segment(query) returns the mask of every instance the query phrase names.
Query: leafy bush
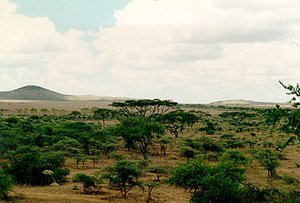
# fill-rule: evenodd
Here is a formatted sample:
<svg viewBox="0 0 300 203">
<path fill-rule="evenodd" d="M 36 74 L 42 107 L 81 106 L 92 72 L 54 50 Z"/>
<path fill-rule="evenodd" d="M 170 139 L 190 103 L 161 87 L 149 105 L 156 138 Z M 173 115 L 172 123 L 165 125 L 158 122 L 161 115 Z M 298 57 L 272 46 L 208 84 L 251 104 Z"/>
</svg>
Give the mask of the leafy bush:
<svg viewBox="0 0 300 203">
<path fill-rule="evenodd" d="M 212 135 L 216 133 L 216 131 L 222 130 L 221 129 L 218 124 L 210 120 L 206 120 L 205 123 L 205 127 L 199 128 L 199 131 L 205 131 L 208 135 Z"/>
<path fill-rule="evenodd" d="M 103 181 L 103 176 L 97 174 L 95 175 L 91 175 L 91 176 L 81 173 L 77 173 L 73 178 L 73 182 L 79 182 L 83 184 L 83 193 L 86 194 L 92 194 L 97 195 L 95 194 L 100 194 L 102 193 L 101 189 L 102 187 L 101 185 Z"/>
<path fill-rule="evenodd" d="M 25 147 L 21 147 L 16 150 L 15 155 L 11 159 L 11 163 L 8 171 L 16 177 L 16 181 L 21 184 L 40 185 L 45 185 L 49 184 L 53 182 L 53 178 L 49 178 L 43 174 L 43 170 L 50 170 L 54 172 L 53 176 L 59 181 L 63 181 L 65 176 L 68 174 L 67 170 L 61 170 L 61 168 L 64 164 L 64 157 L 60 153 L 46 154 L 42 154 L 38 148 Z"/>
<path fill-rule="evenodd" d="M 300 201 L 300 192 L 299 190 L 297 191 L 292 191 L 288 192 L 287 196 L 286 194 L 286 198 L 285 202 L 292 203 L 299 203 Z"/>
<path fill-rule="evenodd" d="M 285 175 L 281 177 L 285 183 L 290 184 L 296 184 L 300 183 L 298 179 L 287 175 Z"/>
<path fill-rule="evenodd" d="M 181 155 L 187 159 L 188 162 L 190 160 L 188 159 L 194 158 L 194 157 L 196 153 L 194 149 L 189 146 L 184 146 L 180 148 L 180 151 Z"/>
<path fill-rule="evenodd" d="M 268 188 L 260 188 L 251 184 L 247 183 L 249 184 L 245 184 L 241 189 L 241 193 L 242 201 L 240 202 L 250 202 L 248 203 L 255 202 L 282 202 L 282 200 L 280 199 L 283 195 L 278 189 L 274 188 L 266 187 Z"/>
<path fill-rule="evenodd" d="M 221 161 L 226 162 L 230 162 L 235 165 L 239 166 L 241 165 L 245 166 L 249 163 L 249 159 L 245 156 L 245 154 L 239 151 L 235 150 L 227 150 L 222 156 Z"/>
<path fill-rule="evenodd" d="M 73 178 L 73 182 L 80 182 L 82 183 L 84 187 L 94 186 L 96 184 L 96 180 L 95 177 L 86 175 L 86 174 L 81 173 L 77 173 Z"/>
<path fill-rule="evenodd" d="M 230 163 L 220 163 L 215 166 L 210 166 L 200 159 L 195 159 L 174 169 L 170 178 L 168 182 L 173 185 L 184 188 L 192 192 L 192 202 L 233 202 L 238 200 L 239 196 L 240 184 L 244 181 L 245 177 L 244 174 L 245 170 L 234 165 Z"/>
<path fill-rule="evenodd" d="M 0 169 L 0 199 L 4 199 L 5 200 L 8 196 L 7 194 L 10 189 L 11 189 L 14 182 L 12 177 L 4 172 L 4 171 Z"/>
</svg>

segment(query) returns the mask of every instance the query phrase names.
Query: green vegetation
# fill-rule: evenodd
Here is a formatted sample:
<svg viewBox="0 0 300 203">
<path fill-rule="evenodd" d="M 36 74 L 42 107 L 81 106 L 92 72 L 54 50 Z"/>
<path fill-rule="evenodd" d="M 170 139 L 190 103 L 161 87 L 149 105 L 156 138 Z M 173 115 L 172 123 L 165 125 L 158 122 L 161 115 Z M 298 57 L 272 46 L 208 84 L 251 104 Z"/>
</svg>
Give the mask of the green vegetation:
<svg viewBox="0 0 300 203">
<path fill-rule="evenodd" d="M 0 181 L 1 179 L 0 184 L 0 201 L 1 199 L 6 200 L 8 197 L 8 193 L 11 189 L 14 182 L 12 176 L 8 174 L 7 174 L 2 170 L 0 168 Z"/>
<path fill-rule="evenodd" d="M 206 163 L 200 159 L 196 159 L 174 169 L 169 180 L 168 179 L 169 183 L 178 187 L 182 187 L 192 192 L 192 202 L 235 202 L 239 198 L 238 196 L 241 185 L 245 179 L 245 169 L 239 167 L 230 163 L 226 162 L 222 162 L 215 166 L 211 166 Z"/>
<path fill-rule="evenodd" d="M 61 185 L 70 180 L 66 176 L 75 174 L 73 178 L 74 184 L 82 189 L 80 193 L 88 195 L 102 195 L 106 197 L 134 198 L 136 194 L 140 192 L 139 188 L 146 192 L 144 201 L 155 202 L 158 195 L 163 195 L 161 189 L 171 188 L 176 191 L 176 187 L 190 191 L 192 202 L 281 202 L 285 200 L 296 203 L 299 199 L 299 165 L 297 157 L 299 157 L 300 114 L 298 109 L 283 109 L 279 106 L 269 109 L 209 107 L 192 106 L 196 109 L 180 109 L 175 101 L 154 99 L 156 100 L 130 100 L 123 102 L 116 102 L 107 108 L 86 108 L 53 115 L 61 110 L 56 109 L 48 110 L 32 109 L 22 110 L 22 115 L 8 115 L 6 111 L 0 118 L 0 198 L 5 199 L 9 198 L 13 184 L 34 186 L 55 184 Z M 210 115 L 208 109 L 218 113 Z"/>
</svg>

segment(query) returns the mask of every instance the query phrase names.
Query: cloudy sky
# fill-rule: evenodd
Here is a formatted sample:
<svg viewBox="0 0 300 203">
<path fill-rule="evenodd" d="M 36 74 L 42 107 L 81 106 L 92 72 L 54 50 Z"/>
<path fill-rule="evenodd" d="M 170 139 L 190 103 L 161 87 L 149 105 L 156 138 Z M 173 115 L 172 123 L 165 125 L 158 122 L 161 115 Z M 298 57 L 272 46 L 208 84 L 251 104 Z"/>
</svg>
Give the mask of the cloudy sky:
<svg viewBox="0 0 300 203">
<path fill-rule="evenodd" d="M 40 85 L 49 89 L 68 94 L 93 94 L 101 96 L 123 96 L 139 98 L 151 98 L 172 99 L 179 102 L 209 102 L 228 99 L 240 99 L 281 102 L 290 99 L 277 81 L 293 84 L 300 82 L 300 0 L 151 0 L 6 0 L 0 0 L 0 90 L 9 90 L 30 84 Z"/>
</svg>

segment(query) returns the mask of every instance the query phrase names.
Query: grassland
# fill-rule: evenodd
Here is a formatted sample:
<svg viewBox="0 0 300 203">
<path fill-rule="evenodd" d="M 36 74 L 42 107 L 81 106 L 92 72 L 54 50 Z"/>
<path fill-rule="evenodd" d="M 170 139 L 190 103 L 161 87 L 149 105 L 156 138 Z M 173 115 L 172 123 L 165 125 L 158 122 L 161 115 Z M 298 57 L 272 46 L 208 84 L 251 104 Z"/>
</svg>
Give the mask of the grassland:
<svg viewBox="0 0 300 203">
<path fill-rule="evenodd" d="M 243 152 L 251 160 L 247 168 L 247 183 L 254 185 L 259 188 L 278 188 L 285 192 L 300 189 L 300 147 L 299 140 L 283 149 L 284 157 L 280 161 L 280 165 L 277 170 L 278 178 L 268 178 L 267 171 L 253 155 L 253 151 L 267 149 L 275 151 L 279 143 L 283 142 L 292 136 L 293 134 L 282 132 L 275 126 L 267 125 L 264 116 L 261 112 L 251 108 L 233 108 L 205 107 L 193 108 L 189 107 L 185 109 L 191 111 L 201 117 L 200 121 L 191 128 L 189 127 L 183 130 L 179 135 L 179 139 L 173 139 L 174 136 L 167 131 L 165 136 L 172 137 L 172 143 L 167 146 L 167 156 L 160 156 L 159 149 L 159 145 L 155 144 L 151 149 L 150 160 L 150 165 L 158 165 L 170 169 L 186 162 L 186 158 L 182 157 L 180 153 L 180 146 L 183 141 L 188 138 L 194 139 L 204 137 L 210 137 L 225 146 L 226 142 L 220 135 L 229 134 L 234 136 L 235 141 L 239 142 L 241 145 L 231 148 Z M 105 171 L 108 166 L 112 166 L 116 161 L 113 155 L 109 158 L 102 156 L 94 167 L 90 160 L 87 160 L 83 167 L 81 163 L 77 169 L 76 160 L 67 157 L 64 168 L 69 169 L 70 173 L 67 178 L 67 182 L 56 186 L 41 186 L 15 185 L 10 193 L 17 202 L 83 202 L 145 202 L 147 199 L 147 193 L 138 188 L 134 188 L 130 193 L 128 199 L 121 198 L 118 191 L 109 188 L 107 184 L 103 184 L 103 193 L 98 195 L 87 195 L 82 193 L 82 183 L 77 183 L 72 181 L 73 176 L 78 173 L 84 173 L 88 175 Z M 93 107 L 104 108 L 112 108 L 108 102 L 79 102 L 61 101 L 57 102 L 41 101 L 34 102 L 30 101 L 20 101 L 16 102 L 8 101 L 2 101 L 0 104 L 3 119 L 13 116 L 25 118 L 33 115 L 41 118 L 45 116 L 56 116 L 58 117 L 68 115 L 73 111 L 79 111 L 83 115 L 79 118 L 75 118 L 69 122 L 77 121 L 89 123 L 100 123 L 101 121 L 92 118 L 93 113 L 92 111 Z M 162 181 L 161 185 L 153 190 L 153 202 L 188 202 L 191 195 L 188 191 L 171 186 Z M 124 147 L 120 147 L 112 153 L 125 156 L 129 160 L 141 160 L 143 156 L 137 151 L 126 151 Z M 225 112 L 246 112 L 254 115 L 253 117 L 241 118 L 227 117 L 229 118 L 219 117 Z M 207 119 L 218 127 L 212 134 L 202 130 L 207 124 Z M 156 175 L 146 172 L 142 179 L 145 180 L 154 180 Z M 113 120 L 108 120 L 105 127 L 113 126 L 119 121 Z M 255 140 L 255 144 L 249 147 L 249 140 Z M 164 175 L 161 180 L 166 180 L 169 175 Z M 123 142 L 119 140 L 119 146 L 124 146 Z M 295 180 L 293 183 L 289 182 L 290 179 Z M 215 165 L 215 160 L 210 162 Z"/>
</svg>

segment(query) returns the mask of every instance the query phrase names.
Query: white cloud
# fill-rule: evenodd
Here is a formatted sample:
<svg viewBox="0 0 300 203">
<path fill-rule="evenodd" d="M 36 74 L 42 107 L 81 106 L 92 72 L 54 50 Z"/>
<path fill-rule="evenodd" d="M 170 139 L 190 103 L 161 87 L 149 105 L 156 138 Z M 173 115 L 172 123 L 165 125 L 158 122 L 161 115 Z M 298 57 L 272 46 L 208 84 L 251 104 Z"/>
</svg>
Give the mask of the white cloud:
<svg viewBox="0 0 300 203">
<path fill-rule="evenodd" d="M 47 18 L 35 17 L 27 17 L 16 13 L 16 5 L 4 0 L 0 0 L 0 45 L 0 62 L 1 72 L 7 76 L 2 83 L 1 89 L 5 90 L 32 83 L 39 84 L 51 88 L 56 88 L 64 92 L 72 92 L 79 93 L 77 86 L 87 87 L 86 83 L 88 83 L 84 76 L 88 77 L 88 74 L 99 74 L 98 70 L 100 66 L 95 57 L 93 51 L 89 49 L 89 43 L 84 40 L 86 33 L 76 30 L 70 30 L 63 34 L 59 33 L 55 28 L 54 23 Z M 56 84 L 62 84 L 58 87 Z"/>
<path fill-rule="evenodd" d="M 211 101 L 224 99 L 239 98 L 258 100 L 287 100 L 282 89 L 278 83 L 278 79 L 290 83 L 297 82 L 300 71 L 300 3 L 295 0 L 242 0 L 133 0 L 125 7 L 115 13 L 116 26 L 110 27 L 101 27 L 95 32 L 86 32 L 72 29 L 64 33 L 60 33 L 55 29 L 55 25 L 48 18 L 28 17 L 16 13 L 16 5 L 4 0 L 0 0 L 0 67 L 3 83 L 1 89 L 10 88 L 32 81 L 61 92 L 79 94 L 92 93 L 100 95 L 105 95 L 160 98 L 171 98 L 178 101 L 195 102 Z"/>
<path fill-rule="evenodd" d="M 216 100 L 213 98 L 235 98 L 244 97 L 250 99 L 264 100 L 273 99 L 274 92 L 270 91 L 272 86 L 278 87 L 278 80 L 293 80 L 297 72 L 296 67 L 300 65 L 300 61 L 297 57 L 299 53 L 299 47 L 290 44 L 299 40 L 300 9 L 298 1 L 240 1 L 207 1 L 189 0 L 185 1 L 167 0 L 147 0 L 143 1 L 133 0 L 129 5 L 115 14 L 117 22 L 114 28 L 102 28 L 96 34 L 95 47 L 103 53 L 103 61 L 109 61 L 113 84 L 117 84 L 137 92 L 131 91 L 131 95 L 138 96 L 140 90 L 148 90 L 148 95 L 164 97 L 169 90 L 173 88 L 177 90 L 167 95 L 182 100 L 198 101 L 199 99 L 203 101 Z M 115 85 L 109 84 L 109 90 L 116 91 Z M 281 100 L 284 96 L 277 95 Z M 187 95 L 181 97 L 176 95 Z"/>
</svg>

